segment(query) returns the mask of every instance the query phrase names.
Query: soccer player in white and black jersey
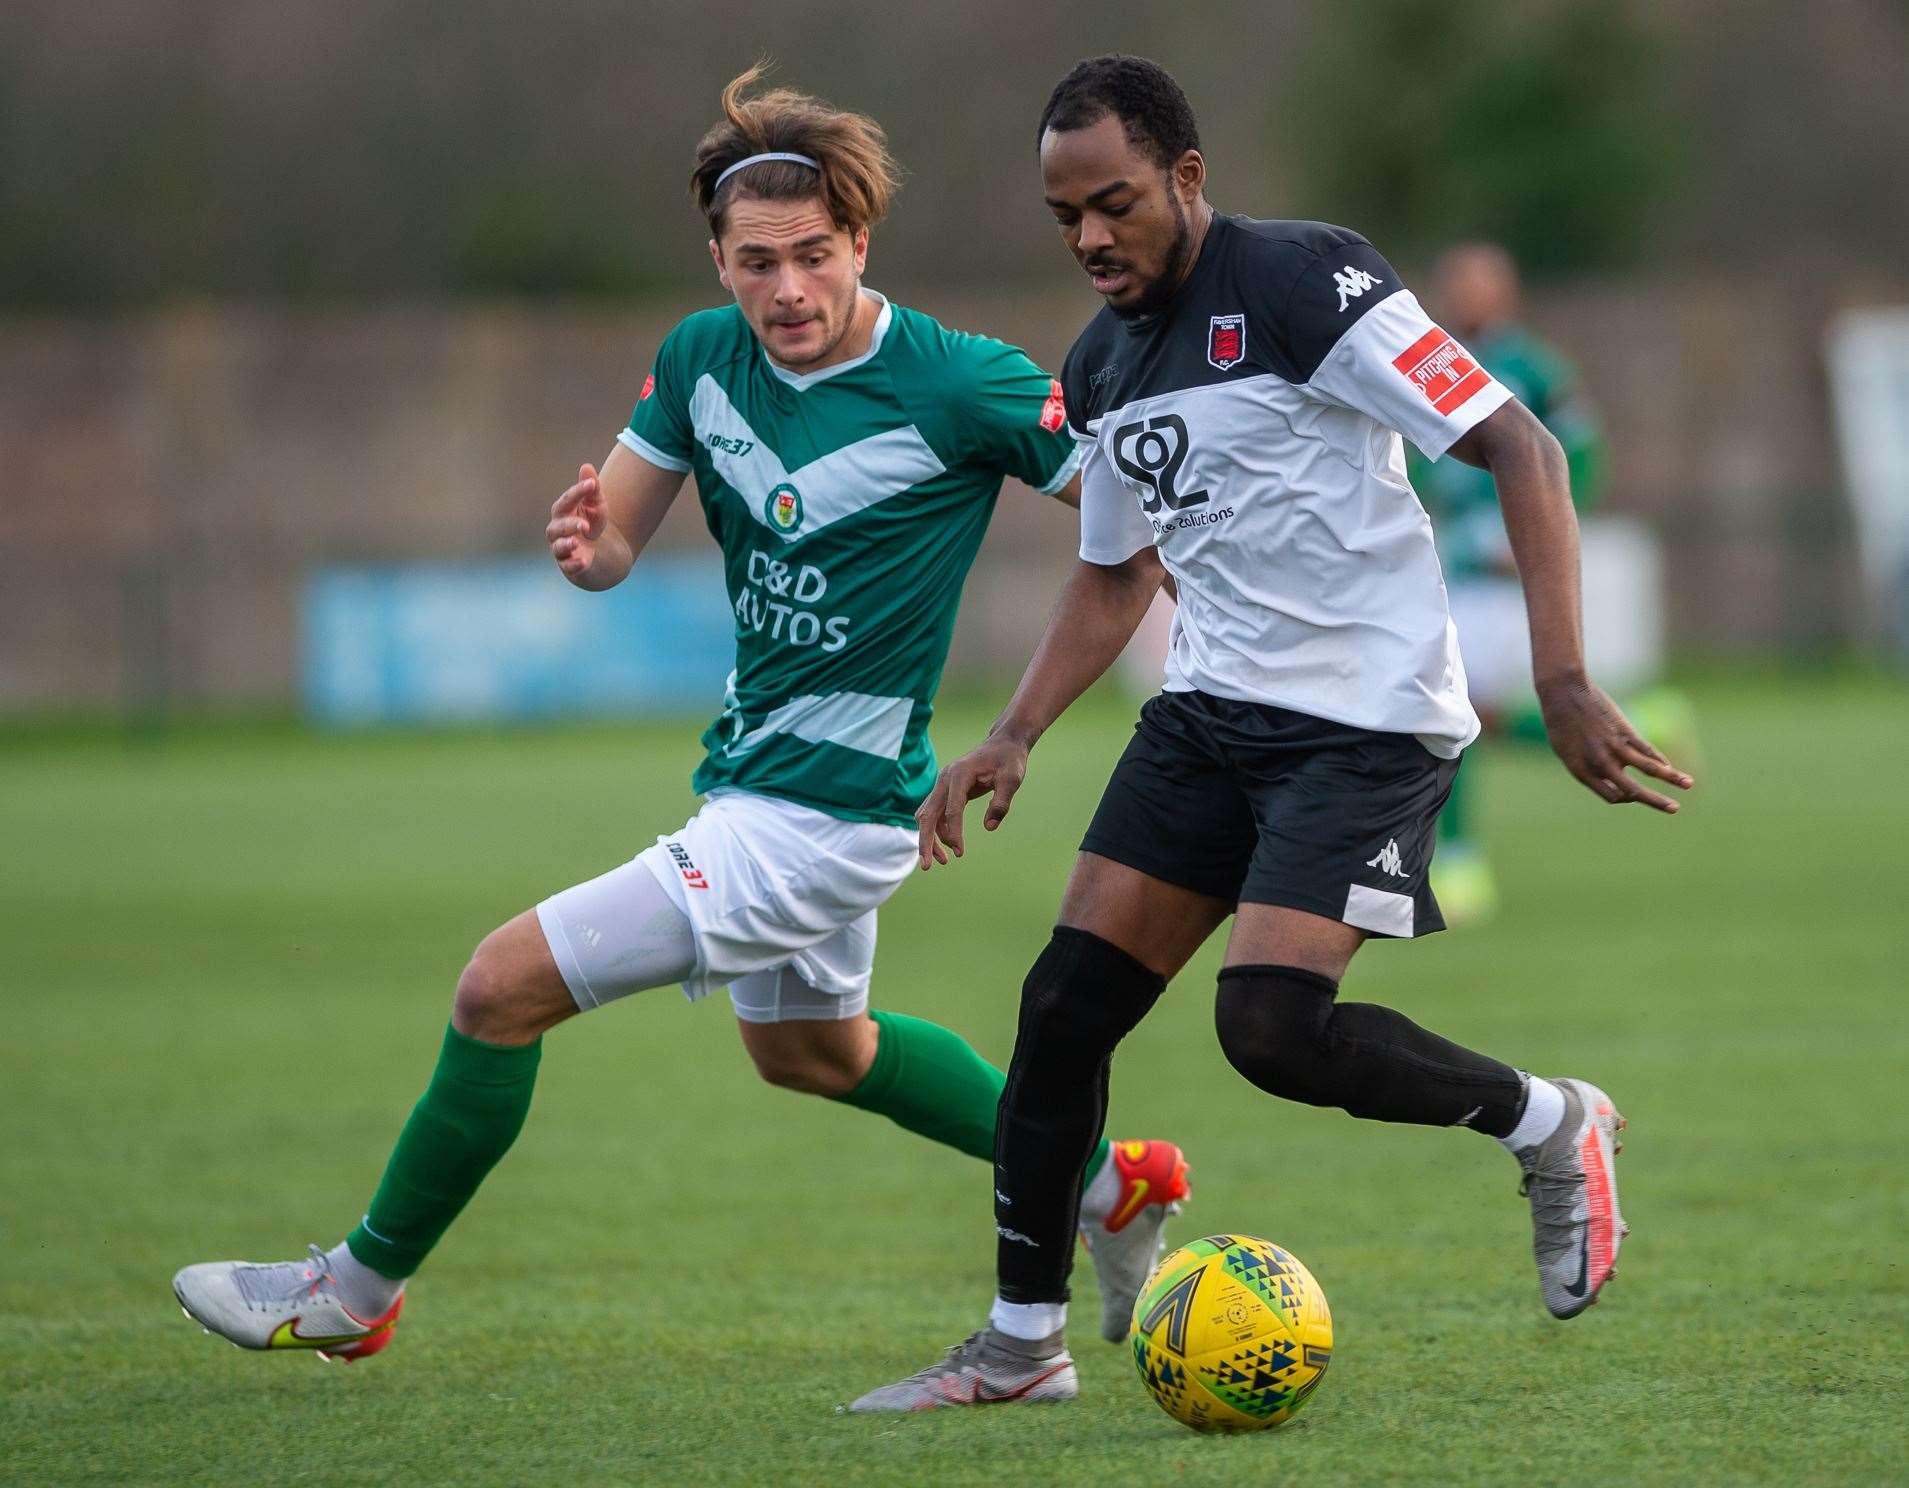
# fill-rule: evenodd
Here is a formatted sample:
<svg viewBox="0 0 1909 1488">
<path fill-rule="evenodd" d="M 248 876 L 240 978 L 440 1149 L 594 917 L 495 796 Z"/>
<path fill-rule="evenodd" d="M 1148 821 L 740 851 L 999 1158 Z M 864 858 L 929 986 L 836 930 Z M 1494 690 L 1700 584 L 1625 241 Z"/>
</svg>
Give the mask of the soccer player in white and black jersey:
<svg viewBox="0 0 1909 1488">
<path fill-rule="evenodd" d="M 1338 1001 L 1341 979 L 1367 936 L 1414 937 L 1443 927 L 1426 879 L 1436 820 L 1464 750 L 1478 732 L 1427 518 L 1406 478 L 1401 440 L 1487 468 L 1494 478 L 1528 604 L 1535 682 L 1552 746 L 1574 776 L 1608 802 L 1678 809 L 1629 770 L 1687 790 L 1692 780 L 1640 736 L 1584 670 L 1576 531 L 1564 459 L 1555 438 L 1425 313 L 1388 262 L 1357 233 L 1313 221 L 1253 221 L 1212 210 L 1193 112 L 1169 74 L 1145 59 L 1111 55 L 1084 61 L 1054 89 L 1038 131 L 1046 203 L 1105 305 L 1073 346 L 1061 380 L 1072 430 L 1084 447 L 1081 555 L 1019 688 L 983 744 L 946 768 L 920 813 L 922 868 L 962 854 L 964 804 L 991 793 L 985 827 L 1000 826 L 1043 732 L 1116 659 L 1167 575 L 1179 597 L 1163 691 L 1147 703 L 1083 842 L 1051 940 L 1028 974 L 996 1135 L 997 1296 L 987 1326 L 932 1367 L 856 1402 L 864 1410 L 1069 1397 L 1078 1389 L 1063 1337 L 1078 1177 L 1104 1122 L 1112 1051 L 1201 944 L 1233 914 L 1215 1012 L 1220 1045 L 1236 1070 L 1268 1093 L 1374 1120 L 1472 1128 L 1500 1141 L 1522 1164 L 1544 1302 L 1561 1319 L 1588 1308 L 1613 1270 L 1622 1233 L 1612 1163 L 1622 1122 L 1607 1094 L 1582 1079 L 1541 1079 L 1441 1038 L 1386 1007 Z"/>
</svg>

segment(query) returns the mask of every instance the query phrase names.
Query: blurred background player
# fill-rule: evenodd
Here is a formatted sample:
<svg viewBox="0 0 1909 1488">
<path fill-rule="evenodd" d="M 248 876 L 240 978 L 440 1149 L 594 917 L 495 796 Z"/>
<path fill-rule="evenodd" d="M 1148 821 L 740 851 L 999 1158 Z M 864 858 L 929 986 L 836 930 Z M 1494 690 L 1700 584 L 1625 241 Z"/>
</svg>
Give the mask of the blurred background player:
<svg viewBox="0 0 1909 1488">
<path fill-rule="evenodd" d="M 1524 600 L 1491 473 L 1447 455 L 1431 461 L 1408 442 L 1408 473 L 1431 519 L 1453 620 L 1459 635 L 1472 704 L 1487 735 L 1543 746 L 1547 737 L 1531 681 L 1531 656 Z M 1521 295 L 1517 265 L 1507 249 L 1490 242 L 1456 244 L 1439 258 L 1432 277 L 1431 312 L 1472 352 L 1481 367 L 1531 410 L 1560 443 L 1565 455 L 1574 505 L 1581 514 L 1595 507 L 1604 492 L 1606 449 L 1595 410 L 1580 387 L 1575 367 L 1520 321 Z M 1456 777 L 1439 825 L 1439 842 L 1431 873 L 1434 889 L 1450 925 L 1487 919 L 1497 906 L 1497 884 L 1480 836 L 1478 801 L 1481 761 L 1473 749 Z M 1659 686 L 1620 700 L 1638 730 L 1689 766 L 1695 751 L 1690 706 L 1676 690 Z"/>
<path fill-rule="evenodd" d="M 1065 428 L 1058 384 L 1014 346 L 950 330 L 861 286 L 870 229 L 885 216 L 897 173 L 875 122 L 784 89 L 746 99 L 759 67 L 724 89 L 724 119 L 701 140 L 692 179 L 719 279 L 737 303 L 689 316 L 665 339 L 628 425 L 599 472 L 587 464 L 554 505 L 546 540 L 566 579 L 595 592 L 624 581 L 692 469 L 708 526 L 721 547 L 736 636 L 735 667 L 693 784 L 708 800 L 693 819 L 623 865 L 524 911 L 482 940 L 459 980 L 438 1063 L 361 1222 L 345 1240 L 300 1262 L 206 1262 L 178 1272 L 173 1290 L 191 1318 L 245 1348 L 310 1349 L 346 1362 L 376 1354 L 391 1340 L 411 1277 L 513 1142 L 527 1116 L 545 1032 L 578 1013 L 642 990 L 679 983 L 691 1001 L 727 984 L 743 1043 L 764 1080 L 888 1117 L 903 1128 L 989 1161 L 1004 1076 L 956 1033 L 924 1019 L 867 1010 L 878 908 L 915 865 L 914 810 L 936 775 L 927 730 L 960 595 L 1006 475 L 1077 506 L 1079 453 Z M 1170 1142 L 1099 1143 L 1079 1198 L 1083 1236 L 1100 1276 L 1106 1336 L 1117 1339 L 1157 1253 L 1164 1214 L 1186 1191 L 1184 1158 Z"/>
</svg>

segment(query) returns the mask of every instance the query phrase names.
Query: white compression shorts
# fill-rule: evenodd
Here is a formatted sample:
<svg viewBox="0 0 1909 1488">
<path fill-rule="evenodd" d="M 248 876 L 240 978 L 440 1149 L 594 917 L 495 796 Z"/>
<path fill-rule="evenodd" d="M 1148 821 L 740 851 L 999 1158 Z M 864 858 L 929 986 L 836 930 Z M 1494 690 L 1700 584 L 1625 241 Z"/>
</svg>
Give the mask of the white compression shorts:
<svg viewBox="0 0 1909 1488">
<path fill-rule="evenodd" d="M 846 821 L 779 799 L 732 791 L 713 796 L 691 821 L 616 869 L 543 900 L 536 911 L 547 942 L 574 1000 L 584 1011 L 636 991 L 678 981 L 692 1001 L 725 984 L 738 1017 L 753 1022 L 849 1018 L 866 1010 L 876 935 L 876 910 L 915 865 L 916 836 L 904 827 Z"/>
</svg>

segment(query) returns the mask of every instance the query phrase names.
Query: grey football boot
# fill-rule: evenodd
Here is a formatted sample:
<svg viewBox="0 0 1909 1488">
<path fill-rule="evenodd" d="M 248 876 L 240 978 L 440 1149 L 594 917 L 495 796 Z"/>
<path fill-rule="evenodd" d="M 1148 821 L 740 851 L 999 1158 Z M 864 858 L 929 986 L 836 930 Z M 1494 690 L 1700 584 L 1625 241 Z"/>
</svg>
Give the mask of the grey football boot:
<svg viewBox="0 0 1909 1488">
<path fill-rule="evenodd" d="M 947 1406 L 1070 1400 L 1078 1395 L 1078 1378 L 1060 1331 L 1036 1343 L 1008 1337 L 989 1325 L 948 1351 L 942 1360 L 904 1379 L 862 1395 L 848 1407 L 851 1411 L 917 1411 Z"/>
<path fill-rule="evenodd" d="M 1565 1112 L 1555 1132 L 1543 1141 L 1516 1154 L 1524 1174 L 1520 1190 L 1530 1200 L 1534 1229 L 1534 1250 L 1545 1304 L 1554 1317 L 1567 1320 L 1594 1304 L 1604 1284 L 1615 1274 L 1619 1247 L 1628 1230 L 1619 1210 L 1614 1164 L 1626 1123 L 1604 1091 L 1582 1080 L 1560 1079 L 1551 1081 L 1564 1095 Z"/>
</svg>

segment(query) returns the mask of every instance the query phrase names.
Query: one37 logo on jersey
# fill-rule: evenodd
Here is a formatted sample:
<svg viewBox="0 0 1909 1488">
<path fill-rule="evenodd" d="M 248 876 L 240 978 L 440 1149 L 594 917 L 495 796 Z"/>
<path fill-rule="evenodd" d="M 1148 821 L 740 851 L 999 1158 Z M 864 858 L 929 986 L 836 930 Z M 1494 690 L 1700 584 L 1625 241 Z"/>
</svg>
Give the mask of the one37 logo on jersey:
<svg viewBox="0 0 1909 1488">
<path fill-rule="evenodd" d="M 1208 490 L 1181 491 L 1178 485 L 1188 453 L 1188 431 L 1184 420 L 1176 414 L 1166 414 L 1120 426 L 1114 434 L 1112 452 L 1115 464 L 1124 475 L 1142 489 L 1141 508 L 1150 515 L 1159 512 L 1163 506 L 1176 511 L 1210 501 Z"/>
</svg>

